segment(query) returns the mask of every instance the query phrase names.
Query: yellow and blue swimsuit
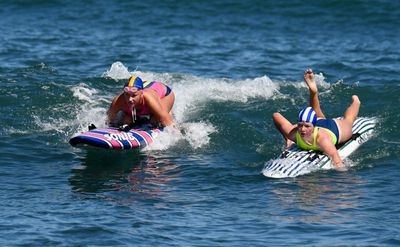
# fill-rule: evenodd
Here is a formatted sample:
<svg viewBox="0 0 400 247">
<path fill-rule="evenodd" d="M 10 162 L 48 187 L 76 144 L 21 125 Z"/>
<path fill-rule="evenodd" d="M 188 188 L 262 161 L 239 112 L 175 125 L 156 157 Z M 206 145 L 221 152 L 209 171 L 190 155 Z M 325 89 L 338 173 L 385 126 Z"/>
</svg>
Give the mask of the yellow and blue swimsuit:
<svg viewBox="0 0 400 247">
<path fill-rule="evenodd" d="M 317 134 L 319 129 L 323 129 L 328 132 L 329 135 L 331 136 L 332 144 L 335 145 L 338 143 L 339 139 L 339 131 L 336 122 L 332 119 L 320 119 L 316 122 L 313 134 L 313 142 L 311 145 L 305 142 L 301 137 L 298 131 L 297 130 L 295 136 L 296 140 L 296 144 L 302 149 L 307 150 L 320 150 L 317 145 L 316 142 Z"/>
</svg>

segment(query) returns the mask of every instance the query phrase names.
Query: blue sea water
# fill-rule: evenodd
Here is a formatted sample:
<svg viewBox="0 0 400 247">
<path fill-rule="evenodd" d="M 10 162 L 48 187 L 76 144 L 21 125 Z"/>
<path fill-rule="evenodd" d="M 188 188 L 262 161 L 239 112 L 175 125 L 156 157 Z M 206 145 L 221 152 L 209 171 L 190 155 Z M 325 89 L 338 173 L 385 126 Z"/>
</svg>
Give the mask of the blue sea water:
<svg viewBox="0 0 400 247">
<path fill-rule="evenodd" d="M 399 178 L 400 144 L 400 99 L 400 5 L 398 1 L 202 1 L 123 1 L 7 0 L 0 3 L 0 246 L 395 246 L 400 244 Z M 263 176 L 261 170 L 266 162 L 277 157 L 282 150 L 283 141 L 271 122 L 272 112 L 281 111 L 293 121 L 298 110 L 307 104 L 308 92 L 302 80 L 304 70 L 310 67 L 315 71 L 324 113 L 330 116 L 340 116 L 350 102 L 351 95 L 357 94 L 362 101 L 361 116 L 378 118 L 378 126 L 372 139 L 360 147 L 345 163 L 351 166 L 348 172 L 322 171 L 290 179 L 270 179 Z M 131 74 L 136 74 L 147 80 L 163 81 L 172 87 L 176 95 L 174 116 L 185 133 L 179 136 L 165 136 L 147 150 L 115 151 L 73 148 L 68 143 L 69 138 L 85 130 L 90 122 L 104 127 L 105 113 L 112 98 Z"/>
</svg>

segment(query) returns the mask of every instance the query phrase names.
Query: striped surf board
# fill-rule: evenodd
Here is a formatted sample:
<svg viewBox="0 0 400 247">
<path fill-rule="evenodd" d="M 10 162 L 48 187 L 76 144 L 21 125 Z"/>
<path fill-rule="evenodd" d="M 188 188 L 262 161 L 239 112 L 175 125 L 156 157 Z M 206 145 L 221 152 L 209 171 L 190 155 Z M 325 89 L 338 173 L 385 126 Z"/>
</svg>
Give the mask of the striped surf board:
<svg viewBox="0 0 400 247">
<path fill-rule="evenodd" d="M 319 170 L 326 169 L 332 169 L 334 168 L 329 158 L 321 152 L 315 151 L 309 151 L 301 150 L 298 146 L 294 144 L 287 150 L 283 151 L 277 159 L 271 160 L 266 163 L 262 171 L 262 174 L 267 177 L 274 178 L 280 178 L 295 177 Z M 353 125 L 353 135 L 350 140 L 338 147 L 339 154 L 342 159 L 346 158 L 358 148 L 362 144 L 369 140 L 374 130 L 376 123 L 376 118 L 365 118 L 361 117 L 356 119 Z"/>
</svg>

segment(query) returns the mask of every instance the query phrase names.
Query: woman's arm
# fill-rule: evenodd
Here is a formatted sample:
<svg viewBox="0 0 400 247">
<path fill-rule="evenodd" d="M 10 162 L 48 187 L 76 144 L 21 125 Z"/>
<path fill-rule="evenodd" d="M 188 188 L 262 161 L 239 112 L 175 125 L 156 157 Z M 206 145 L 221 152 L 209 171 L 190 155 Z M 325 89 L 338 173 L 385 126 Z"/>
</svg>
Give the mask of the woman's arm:
<svg viewBox="0 0 400 247">
<path fill-rule="evenodd" d="M 115 96 L 107 112 L 107 117 L 106 124 L 109 125 L 113 122 L 113 121 L 117 115 L 118 111 L 122 110 L 121 109 L 120 102 L 120 100 L 119 100 L 122 94 L 122 93 L 116 96 Z"/>
<path fill-rule="evenodd" d="M 159 97 L 151 92 L 145 92 L 144 90 L 143 94 L 146 104 L 148 108 L 153 115 L 152 117 L 155 117 L 155 120 L 161 123 L 162 126 L 164 127 L 175 124 L 171 115 L 167 110 L 162 107 Z"/>
<path fill-rule="evenodd" d="M 322 130 L 319 130 L 318 133 L 317 140 L 317 144 L 320 148 L 332 161 L 336 170 L 342 171 L 346 171 L 347 170 L 344 166 L 342 160 L 339 155 L 338 151 L 334 145 L 332 143 L 331 138 L 329 134 Z"/>
</svg>

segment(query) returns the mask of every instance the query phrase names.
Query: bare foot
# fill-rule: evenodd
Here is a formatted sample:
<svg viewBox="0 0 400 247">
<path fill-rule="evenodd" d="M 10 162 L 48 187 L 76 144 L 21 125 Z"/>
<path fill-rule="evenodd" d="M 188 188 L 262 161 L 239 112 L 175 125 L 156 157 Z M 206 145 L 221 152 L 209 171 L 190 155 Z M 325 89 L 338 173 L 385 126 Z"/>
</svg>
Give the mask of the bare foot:
<svg viewBox="0 0 400 247">
<path fill-rule="evenodd" d="M 357 95 L 353 95 L 352 98 L 353 103 L 359 104 L 360 106 L 361 103 Z"/>
<path fill-rule="evenodd" d="M 305 72 L 304 76 L 304 80 L 309 88 L 310 93 L 317 93 L 318 91 L 317 86 L 315 81 L 314 76 L 312 69 L 307 69 Z"/>
</svg>

